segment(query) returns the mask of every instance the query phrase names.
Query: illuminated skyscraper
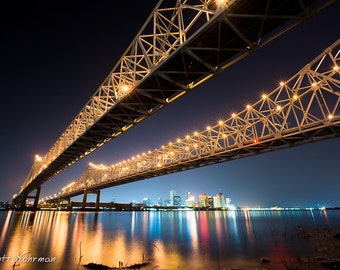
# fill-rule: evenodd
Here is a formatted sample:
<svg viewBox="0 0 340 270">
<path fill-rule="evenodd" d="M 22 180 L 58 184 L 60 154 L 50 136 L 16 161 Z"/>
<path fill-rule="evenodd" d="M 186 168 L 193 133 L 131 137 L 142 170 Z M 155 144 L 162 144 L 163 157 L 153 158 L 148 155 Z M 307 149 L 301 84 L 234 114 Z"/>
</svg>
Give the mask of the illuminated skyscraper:
<svg viewBox="0 0 340 270">
<path fill-rule="evenodd" d="M 174 196 L 176 196 L 176 190 L 170 190 L 170 203 L 173 207 L 174 203 Z"/>
<path fill-rule="evenodd" d="M 151 199 L 146 197 L 146 198 L 143 199 L 143 204 L 148 205 L 146 206 L 151 206 L 152 204 Z"/>
<path fill-rule="evenodd" d="M 223 193 L 219 192 L 216 196 L 215 198 L 214 196 L 214 207 L 220 208 L 221 206 L 221 208 L 226 207 L 226 202 L 225 195 Z"/>
<path fill-rule="evenodd" d="M 173 197 L 173 205 L 176 206 L 181 206 L 182 205 L 182 201 L 181 197 L 176 195 L 176 196 Z"/>
<path fill-rule="evenodd" d="M 195 199 L 193 195 L 192 194 L 188 194 L 191 196 L 187 196 L 186 203 L 185 201 L 186 206 L 193 207 L 195 204 Z"/>
<path fill-rule="evenodd" d="M 159 206 L 163 206 L 164 204 L 163 199 L 160 197 L 159 196 L 157 203 Z"/>
<path fill-rule="evenodd" d="M 228 209 L 231 205 L 231 199 L 230 198 L 226 198 L 226 207 L 228 207 Z"/>
<path fill-rule="evenodd" d="M 210 195 L 208 195 L 208 197 L 209 207 L 213 208 L 214 206 L 214 197 Z"/>
<path fill-rule="evenodd" d="M 200 206 L 205 207 L 209 207 L 209 205 L 210 207 L 208 198 L 207 194 L 204 193 L 199 195 L 199 200 Z"/>
</svg>

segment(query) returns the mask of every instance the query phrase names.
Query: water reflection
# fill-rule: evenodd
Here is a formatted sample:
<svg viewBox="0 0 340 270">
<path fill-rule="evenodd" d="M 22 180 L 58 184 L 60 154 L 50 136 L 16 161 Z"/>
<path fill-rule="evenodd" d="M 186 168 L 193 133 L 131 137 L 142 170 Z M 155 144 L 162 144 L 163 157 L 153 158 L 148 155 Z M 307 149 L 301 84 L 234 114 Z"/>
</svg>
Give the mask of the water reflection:
<svg viewBox="0 0 340 270">
<path fill-rule="evenodd" d="M 11 212 L 8 212 L 6 216 L 5 221 L 2 228 L 3 228 L 2 231 L 0 241 L 0 243 L 5 243 L 5 239 L 8 229 L 11 218 Z"/>
<path fill-rule="evenodd" d="M 98 213 L 68 212 L 0 212 L 1 238 L 1 254 L 12 259 L 0 260 L 0 269 L 9 268 L 14 264 L 23 269 L 33 270 L 42 269 L 84 269 L 81 265 L 93 262 L 118 267 L 120 261 L 125 266 L 143 262 L 149 259 L 151 263 L 148 269 L 155 267 L 162 269 L 221 269 L 226 268 L 259 269 L 259 258 L 266 257 L 278 265 L 274 268 L 278 270 L 287 268 L 282 262 L 282 257 L 286 260 L 300 256 L 307 256 L 303 250 L 311 254 L 312 250 L 308 245 L 308 241 L 300 237 L 301 232 L 297 232 L 296 225 L 302 226 L 330 228 L 330 224 L 335 228 L 340 228 L 340 211 L 297 211 L 293 212 L 285 211 L 171 211 L 137 212 L 102 212 Z M 27 259 L 16 262 L 16 258 L 21 255 Z M 37 262 L 39 257 L 46 260 Z M 34 262 L 28 261 L 37 258 Z"/>
<path fill-rule="evenodd" d="M 185 212 L 186 216 L 186 232 L 185 232 L 190 238 L 189 237 L 189 241 L 191 248 L 191 250 L 193 254 L 197 254 L 199 250 L 199 240 L 197 228 L 197 224 L 195 216 L 195 212 L 187 211 Z"/>
<path fill-rule="evenodd" d="M 255 242 L 254 231 L 253 232 L 251 217 L 250 212 L 249 210 L 245 210 L 244 213 L 245 217 L 245 221 L 247 237 L 246 237 L 248 242 L 251 247 L 253 247 Z"/>
</svg>

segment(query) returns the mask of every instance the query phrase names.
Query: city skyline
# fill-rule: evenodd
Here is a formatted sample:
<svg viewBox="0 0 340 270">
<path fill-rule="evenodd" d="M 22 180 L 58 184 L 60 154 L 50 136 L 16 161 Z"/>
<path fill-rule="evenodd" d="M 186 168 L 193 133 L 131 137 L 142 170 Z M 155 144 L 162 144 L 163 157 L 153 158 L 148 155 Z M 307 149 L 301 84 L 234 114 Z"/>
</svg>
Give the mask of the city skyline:
<svg viewBox="0 0 340 270">
<path fill-rule="evenodd" d="M 193 194 L 192 192 L 188 191 L 182 194 L 183 193 L 179 194 L 178 195 L 176 190 L 173 189 L 169 191 L 168 197 L 157 196 L 157 194 L 141 196 L 137 199 L 134 200 L 130 202 L 122 202 L 125 203 L 142 203 L 147 200 L 151 205 L 162 205 L 175 206 L 177 205 L 172 198 L 177 197 L 179 197 L 182 206 L 188 205 L 187 201 L 189 201 L 193 200 L 193 203 L 200 203 L 201 197 L 202 196 L 214 197 L 218 197 L 221 194 L 223 194 L 224 198 L 223 200 L 229 200 L 229 205 L 232 200 L 231 198 L 225 196 L 227 195 L 220 191 L 218 193 L 214 194 L 208 194 L 203 192 L 199 194 Z M 116 202 L 115 196 L 112 196 L 111 202 Z M 172 194 L 172 191 L 175 191 L 175 195 Z M 225 206 L 224 204 L 223 207 Z"/>
<path fill-rule="evenodd" d="M 61 5 L 54 9 L 50 6 L 35 7 L 27 3 L 23 6 L 9 5 L 3 17 L 5 40 L 2 51 L 6 53 L 3 58 L 1 85 L 8 90 L 3 93 L 2 115 L 6 115 L 3 124 L 6 129 L 3 135 L 3 150 L 1 156 L 1 184 L 6 187 L 0 194 L 0 200 L 8 200 L 18 191 L 30 169 L 35 155 L 44 153 L 85 103 L 104 78 L 122 52 L 128 45 L 157 2 L 152 1 L 147 5 L 135 2 L 130 15 L 136 17 L 137 24 L 120 15 L 116 18 L 101 16 L 101 12 L 112 14 L 105 6 L 110 7 L 112 13 L 121 3 L 113 4 L 106 3 L 80 6 L 81 12 L 69 3 L 68 11 Z M 288 78 L 340 37 L 335 26 L 339 7 L 338 3 L 332 7 L 241 62 L 212 79 L 115 140 L 106 145 L 43 185 L 42 196 L 51 195 L 79 177 L 89 162 L 102 163 L 109 165 L 147 150 L 156 148 L 167 142 L 210 124 L 251 102 L 257 100 L 262 91 L 271 90 L 280 80 Z M 193 193 L 212 193 L 213 189 L 231 190 L 229 195 L 237 204 L 248 205 L 321 205 L 335 206 L 340 204 L 337 195 L 333 193 L 339 186 L 338 181 L 340 174 L 337 162 L 339 139 L 331 140 L 265 154 L 156 178 L 103 190 L 102 201 L 109 201 L 112 193 L 123 202 L 130 201 L 137 191 L 145 194 L 149 189 L 158 190 L 161 194 L 176 186 L 180 193 L 191 189 Z M 119 39 L 108 39 L 107 44 L 98 44 L 97 40 L 104 40 L 112 26 L 123 19 L 130 31 L 116 28 L 117 35 L 122 34 Z M 15 92 L 17 108 L 7 100 L 12 100 Z"/>
</svg>

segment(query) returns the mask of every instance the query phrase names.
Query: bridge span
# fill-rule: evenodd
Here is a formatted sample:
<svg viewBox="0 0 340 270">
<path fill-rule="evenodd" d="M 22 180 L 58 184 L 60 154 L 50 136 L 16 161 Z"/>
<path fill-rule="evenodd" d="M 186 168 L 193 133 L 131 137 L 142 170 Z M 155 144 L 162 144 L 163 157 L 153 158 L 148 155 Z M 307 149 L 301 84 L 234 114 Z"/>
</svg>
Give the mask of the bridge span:
<svg viewBox="0 0 340 270">
<path fill-rule="evenodd" d="M 36 195 L 30 196 L 38 199 L 41 185 L 68 167 L 119 135 L 196 87 L 217 73 L 222 71 L 296 26 L 336 2 L 335 0 L 305 0 L 301 1 L 289 0 L 278 1 L 262 0 L 251 2 L 244 0 L 187 0 L 169 1 L 165 0 L 159 2 L 130 45 L 107 77 L 75 118 L 46 153 L 42 156 L 36 156 L 31 169 L 13 203 L 23 206 L 32 191 L 37 190 Z"/>
<path fill-rule="evenodd" d="M 137 154 L 129 159 L 109 166 L 90 164 L 78 179 L 62 189 L 56 199 L 63 200 L 85 193 L 83 205 L 85 206 L 87 193 L 96 193 L 98 201 L 100 189 L 114 186 L 181 171 L 258 154 L 326 139 L 339 137 L 340 133 L 340 38 L 311 62 L 288 80 L 280 83 L 278 87 L 269 93 L 263 93 L 260 99 L 253 104 L 249 104 L 241 111 L 233 114 L 227 119 L 221 120 L 213 126 L 208 126 L 202 131 L 194 133 L 167 143 L 155 150 Z"/>
</svg>

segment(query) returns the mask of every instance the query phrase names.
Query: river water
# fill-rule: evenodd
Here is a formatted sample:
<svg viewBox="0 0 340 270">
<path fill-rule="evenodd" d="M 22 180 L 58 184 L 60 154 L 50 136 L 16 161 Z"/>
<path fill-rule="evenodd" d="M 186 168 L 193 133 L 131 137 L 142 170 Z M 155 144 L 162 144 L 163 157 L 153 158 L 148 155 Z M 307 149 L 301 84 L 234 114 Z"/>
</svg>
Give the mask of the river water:
<svg viewBox="0 0 340 270">
<path fill-rule="evenodd" d="M 112 267 L 126 266 L 145 262 L 149 262 L 143 269 L 271 269 L 280 270 L 289 269 L 328 269 L 321 267 L 319 261 L 340 259 L 340 240 L 335 237 L 340 231 L 340 210 L 264 211 L 155 211 L 133 212 L 72 212 L 52 211 L 22 212 L 4 211 L 0 212 L 1 239 L 0 269 L 17 269 L 21 270 L 58 269 L 85 269 L 84 264 L 92 263 L 103 264 Z"/>
</svg>

